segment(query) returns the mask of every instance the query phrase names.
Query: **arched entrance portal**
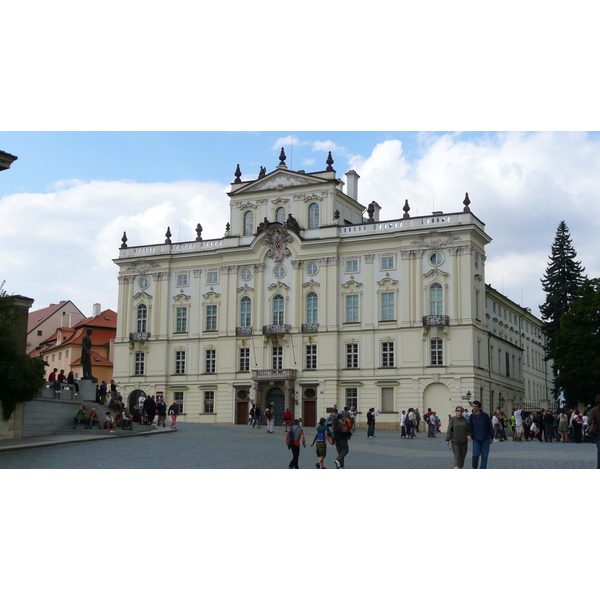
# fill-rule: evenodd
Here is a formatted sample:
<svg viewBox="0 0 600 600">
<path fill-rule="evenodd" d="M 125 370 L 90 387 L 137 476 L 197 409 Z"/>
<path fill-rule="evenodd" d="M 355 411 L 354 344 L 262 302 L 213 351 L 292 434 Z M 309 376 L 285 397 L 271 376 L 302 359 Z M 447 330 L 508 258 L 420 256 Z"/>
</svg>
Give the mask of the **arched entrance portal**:
<svg viewBox="0 0 600 600">
<path fill-rule="evenodd" d="M 138 400 L 143 390 L 139 389 L 136 389 L 129 394 L 128 399 L 127 405 L 132 414 L 135 408 L 138 404 Z"/>
<path fill-rule="evenodd" d="M 284 420 L 283 417 L 285 409 L 285 396 L 284 391 L 279 388 L 272 388 L 267 395 L 265 408 L 274 402 L 275 421 L 275 425 L 279 426 L 284 424 Z"/>
<path fill-rule="evenodd" d="M 426 387 L 423 398 L 424 403 L 423 408 L 423 413 L 427 412 L 428 407 L 432 409 L 440 419 L 441 423 L 441 431 L 445 433 L 447 431 L 448 415 L 452 415 L 452 409 L 451 394 L 446 385 L 439 383 L 434 383 Z"/>
</svg>

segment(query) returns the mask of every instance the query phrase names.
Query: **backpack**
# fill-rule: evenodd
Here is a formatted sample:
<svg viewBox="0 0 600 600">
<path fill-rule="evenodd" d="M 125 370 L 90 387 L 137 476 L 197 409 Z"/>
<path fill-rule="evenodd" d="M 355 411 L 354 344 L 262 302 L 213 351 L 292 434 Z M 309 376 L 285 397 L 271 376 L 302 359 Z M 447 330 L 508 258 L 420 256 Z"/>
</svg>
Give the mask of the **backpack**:
<svg viewBox="0 0 600 600">
<path fill-rule="evenodd" d="M 338 419 L 339 423 L 338 425 L 341 432 L 345 434 L 348 440 L 352 435 L 352 424 L 350 419 L 346 417 L 343 417 Z"/>
<path fill-rule="evenodd" d="M 268 407 L 265 411 L 265 418 L 270 419 L 271 415 L 271 411 Z"/>
<path fill-rule="evenodd" d="M 295 444 L 295 438 L 296 432 L 295 430 L 297 426 L 292 426 L 294 427 L 291 427 L 286 437 L 286 442 L 288 449 L 292 449 Z"/>
</svg>

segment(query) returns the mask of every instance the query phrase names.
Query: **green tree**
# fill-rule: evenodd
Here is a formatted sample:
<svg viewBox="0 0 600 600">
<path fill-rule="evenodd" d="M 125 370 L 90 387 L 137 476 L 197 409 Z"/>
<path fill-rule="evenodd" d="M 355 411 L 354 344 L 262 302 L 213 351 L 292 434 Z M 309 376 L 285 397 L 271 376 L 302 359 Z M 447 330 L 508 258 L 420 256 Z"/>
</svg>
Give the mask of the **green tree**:
<svg viewBox="0 0 600 600">
<path fill-rule="evenodd" d="M 2 406 L 2 416 L 4 420 L 8 420 L 12 414 L 18 402 L 28 401 L 33 399 L 39 393 L 45 382 L 45 361 L 40 358 L 32 358 L 18 351 L 18 343 L 14 331 L 14 299 L 2 292 L 0 298 L 0 377 L 2 381 L 0 388 L 0 402 Z"/>
<path fill-rule="evenodd" d="M 560 365 L 555 385 L 562 390 L 568 406 L 574 406 L 579 402 L 593 405 L 595 397 L 600 393 L 600 279 L 585 280 L 579 291 L 578 297 L 574 299 L 567 313 L 562 316 L 554 348 L 555 361 Z"/>
<path fill-rule="evenodd" d="M 577 296 L 579 288 L 585 280 L 584 271 L 580 261 L 575 260 L 577 254 L 572 245 L 568 227 L 565 222 L 561 221 L 558 226 L 551 252 L 550 260 L 543 279 L 541 280 L 543 289 L 546 294 L 546 302 L 539 307 L 544 323 L 542 329 L 546 337 L 545 350 L 547 359 L 553 359 L 553 367 L 555 383 L 554 393 L 557 398 L 560 392 L 560 387 L 556 384 L 557 376 L 561 366 L 554 353 L 556 341 L 561 325 L 561 317 L 567 313 L 571 304 Z"/>
</svg>

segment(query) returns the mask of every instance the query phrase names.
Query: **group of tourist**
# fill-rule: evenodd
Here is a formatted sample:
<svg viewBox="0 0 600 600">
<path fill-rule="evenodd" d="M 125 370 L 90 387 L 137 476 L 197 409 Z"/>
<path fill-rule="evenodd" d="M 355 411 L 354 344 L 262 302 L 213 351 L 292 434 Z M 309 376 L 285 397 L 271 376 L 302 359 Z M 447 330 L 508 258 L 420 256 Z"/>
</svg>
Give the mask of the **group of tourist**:
<svg viewBox="0 0 600 600">
<path fill-rule="evenodd" d="M 555 417 L 552 410 L 526 413 L 523 404 L 515 410 L 511 418 L 514 441 L 535 439 L 549 441 L 554 437 L 555 441 L 580 443 L 587 433 L 590 441 L 596 443 L 598 451 L 597 468 L 600 468 L 600 395 L 597 395 L 595 408 L 581 415 L 578 409 L 561 409 Z M 453 450 L 454 469 L 463 469 L 469 442 L 472 442 L 472 469 L 487 469 L 490 446 L 493 442 L 500 442 L 508 440 L 506 432 L 509 422 L 504 412 L 497 410 L 491 416 L 484 412 L 480 401 L 474 400 L 472 404 L 472 414 L 459 405 L 455 410 L 455 416 L 449 415 L 446 443 Z M 321 418 L 310 447 L 316 445 L 317 461 L 314 466 L 319 469 L 326 468 L 324 464 L 328 444 L 335 445 L 338 452 L 335 462 L 336 468 L 344 468 L 345 458 L 349 451 L 348 441 L 355 430 L 357 413 L 354 406 L 352 411 L 339 410 L 336 405 L 329 418 Z M 297 470 L 301 443 L 306 448 L 304 432 L 297 418 L 290 427 L 286 419 L 286 442 L 293 455 L 288 468 Z M 402 411 L 401 422 L 401 436 L 413 440 L 420 421 L 418 409 L 410 408 L 408 412 Z M 425 417 L 428 428 L 428 437 L 435 437 L 441 430 L 441 422 L 434 411 L 428 410 Z M 367 438 L 374 437 L 375 419 L 378 414 L 372 407 L 367 414 Z"/>
<path fill-rule="evenodd" d="M 148 396 L 142 391 L 138 399 L 138 404 L 136 410 L 139 421 L 144 425 L 154 425 L 154 419 L 157 418 L 156 427 L 166 427 L 166 423 L 167 413 L 171 418 L 171 428 L 176 430 L 176 422 L 180 412 L 178 403 L 174 401 L 168 409 L 163 397 L 161 396 L 157 399 L 154 395 Z"/>
</svg>

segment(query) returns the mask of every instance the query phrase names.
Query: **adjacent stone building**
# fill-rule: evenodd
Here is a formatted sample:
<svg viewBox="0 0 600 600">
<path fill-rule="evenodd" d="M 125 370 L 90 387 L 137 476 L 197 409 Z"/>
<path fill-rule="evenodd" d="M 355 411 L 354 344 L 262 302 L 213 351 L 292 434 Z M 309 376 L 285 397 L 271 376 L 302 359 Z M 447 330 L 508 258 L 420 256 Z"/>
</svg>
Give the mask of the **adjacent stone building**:
<svg viewBox="0 0 600 600">
<path fill-rule="evenodd" d="M 130 247 L 125 233 L 116 263 L 119 267 L 119 296 L 114 375 L 132 405 L 142 391 L 182 404 L 184 421 L 246 424 L 251 403 L 274 404 L 279 422 L 286 407 L 310 427 L 333 406 L 358 406 L 360 424 L 371 406 L 381 411 L 377 427 L 397 428 L 401 411 L 413 407 L 448 416 L 457 404 L 482 399 L 485 410 L 496 409 L 500 403 L 540 397 L 541 372 L 531 370 L 541 348 L 541 321 L 485 284 L 486 245 L 491 241 L 482 222 L 471 212 L 469 196 L 457 200 L 457 212 L 411 216 L 408 200 L 395 220 L 381 220 L 381 205 L 391 205 L 391 199 L 371 199 L 368 205 L 358 202 L 358 173 L 347 171 L 344 182 L 335 174 L 331 153 L 323 171 L 309 173 L 287 169 L 283 148 L 279 165 L 268 174 L 264 167 L 256 180 L 242 181 L 239 165 L 230 192 L 230 220 L 221 239 L 204 240 L 200 223 L 195 241 L 172 243 L 169 228 L 162 243 Z M 518 321 L 508 337 L 492 307 L 508 307 Z M 500 371 L 496 371 L 498 351 L 501 357 Z"/>
</svg>

